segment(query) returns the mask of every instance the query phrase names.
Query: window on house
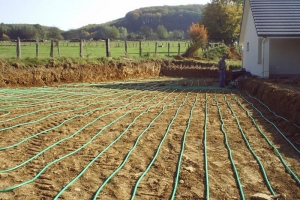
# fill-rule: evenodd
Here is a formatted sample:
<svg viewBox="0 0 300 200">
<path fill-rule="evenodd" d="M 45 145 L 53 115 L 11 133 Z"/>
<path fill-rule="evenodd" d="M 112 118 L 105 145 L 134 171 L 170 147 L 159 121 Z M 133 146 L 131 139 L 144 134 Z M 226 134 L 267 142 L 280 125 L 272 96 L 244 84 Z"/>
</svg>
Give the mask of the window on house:
<svg viewBox="0 0 300 200">
<path fill-rule="evenodd" d="M 262 42 L 263 38 L 258 38 L 258 62 L 256 63 L 261 64 L 262 62 Z"/>
<path fill-rule="evenodd" d="M 246 50 L 249 51 L 249 43 L 248 41 Z"/>
</svg>

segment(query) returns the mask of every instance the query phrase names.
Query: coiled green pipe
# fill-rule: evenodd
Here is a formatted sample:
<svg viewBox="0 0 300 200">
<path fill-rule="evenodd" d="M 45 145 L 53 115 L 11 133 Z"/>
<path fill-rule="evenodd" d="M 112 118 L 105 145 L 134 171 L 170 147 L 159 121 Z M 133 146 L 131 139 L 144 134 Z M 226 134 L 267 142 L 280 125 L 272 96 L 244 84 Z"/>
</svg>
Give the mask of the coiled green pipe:
<svg viewBox="0 0 300 200">
<path fill-rule="evenodd" d="M 227 100 L 225 95 L 224 98 L 225 102 L 226 100 L 227 105 L 230 109 L 235 118 L 236 121 L 238 125 L 240 131 L 245 143 L 246 143 L 247 147 L 250 151 L 253 156 L 256 160 L 259 165 L 262 172 L 262 174 L 267 185 L 272 195 L 275 195 L 275 193 L 268 179 L 268 177 L 265 170 L 263 165 L 259 158 L 255 153 L 250 144 L 241 126 L 239 120 L 231 106 L 229 102 Z M 241 106 L 242 106 L 239 102 L 238 104 Z M 232 96 L 232 93 L 231 94 Z"/>
<path fill-rule="evenodd" d="M 298 152 L 296 153 L 300 153 L 300 150 L 295 147 L 295 145 L 282 133 L 278 127 L 264 116 L 254 105 L 250 102 L 239 92 L 240 96 L 254 108 L 265 120 L 271 124 L 272 124 L 272 125 L 280 134 L 292 147 L 294 149 Z"/>
<path fill-rule="evenodd" d="M 69 156 L 74 154 L 81 150 L 95 139 L 100 133 L 98 133 L 92 137 L 88 142 L 84 144 L 79 148 L 74 151 L 67 154 L 49 163 L 37 173 L 38 174 L 31 179 L 11 187 L 7 188 L 0 189 L 0 192 L 5 192 L 10 191 L 17 188 L 30 183 L 37 179 L 47 168 L 56 163 L 64 159 Z M 124 106 L 122 106 L 116 109 L 98 117 L 92 121 L 88 123 L 80 129 L 70 136 L 66 138 L 62 139 L 55 143 L 49 146 L 32 158 L 39 156 L 54 146 L 64 141 L 72 138 L 77 134 L 79 133 L 88 126 L 94 123 L 100 119 L 102 117 L 117 111 L 141 100 L 146 97 L 152 94 L 152 92 L 150 92 L 150 93 Z M 30 161 L 25 161 L 28 162 Z"/>
<path fill-rule="evenodd" d="M 180 175 L 180 171 L 184 150 L 186 138 L 187 133 L 189 129 L 192 117 L 192 114 L 197 102 L 198 92 L 195 98 L 194 102 L 190 111 L 190 115 L 188 121 L 187 126 L 184 132 L 182 143 L 182 147 L 179 155 L 179 159 L 177 164 L 176 175 L 174 183 L 173 192 L 172 190 L 171 198 L 169 199 L 174 200 L 175 198 L 175 197 L 179 180 Z M 172 124 L 175 119 L 179 111 L 179 110 L 184 104 L 186 100 L 186 98 L 183 103 L 180 106 L 180 107 L 176 113 L 175 117 L 173 118 L 172 122 Z"/>
<path fill-rule="evenodd" d="M 260 100 L 258 98 L 251 96 L 246 90 L 247 95 L 252 98 L 256 100 L 264 106 L 272 113 L 276 116 L 288 122 L 290 122 L 290 121 L 283 117 L 279 115 L 278 115 L 273 111 L 266 105 Z M 300 127 L 294 123 L 292 124 L 297 127 L 299 130 L 300 128 Z"/>
<path fill-rule="evenodd" d="M 229 158 L 234 171 L 234 172 L 238 186 L 241 198 L 241 199 L 245 200 L 245 198 L 241 182 L 240 181 L 239 175 L 233 158 L 232 153 L 230 146 L 228 142 L 228 139 L 226 131 L 225 132 L 224 127 L 225 123 L 222 116 L 221 109 L 219 105 L 219 101 L 217 100 L 216 93 L 214 93 L 214 99 L 217 105 L 218 110 L 221 123 L 222 123 L 221 126 L 222 133 L 224 134 L 225 144 L 228 151 Z"/>
<path fill-rule="evenodd" d="M 94 123 L 99 119 L 102 117 L 110 114 L 117 111 L 118 110 L 131 104 L 135 101 L 132 102 L 132 103 L 128 104 L 125 106 L 123 106 L 109 112 L 98 117 L 78 130 L 73 134 L 67 137 L 60 140 L 49 146 L 34 156 L 30 158 L 22 163 L 11 168 L 5 170 L 1 170 L 0 173 L 8 172 L 16 169 L 26 164 L 32 160 L 38 157 L 53 147 L 66 140 L 68 140 L 72 138 L 76 135 L 78 134 L 83 130 L 90 125 Z M 109 106 L 114 105 L 120 102 L 116 102 L 102 107 L 100 108 L 94 109 L 93 112 L 103 109 Z M 124 100 L 123 101 L 130 99 L 133 95 Z M 145 96 L 141 98 L 143 98 L 149 95 L 145 95 Z M 139 92 L 142 93 L 144 92 Z"/>
<path fill-rule="evenodd" d="M 271 142 L 268 138 L 259 127 L 252 116 L 250 114 L 248 110 L 242 105 L 241 104 L 236 98 L 237 97 L 234 97 L 236 101 L 246 112 L 249 118 L 251 118 L 251 119 L 253 123 L 256 127 L 257 129 L 260 133 L 265 139 L 269 145 L 270 146 L 272 147 L 279 157 L 280 160 L 292 177 L 296 180 L 299 185 L 300 183 L 300 181 L 296 174 L 294 173 L 286 163 L 278 150 Z"/>
<path fill-rule="evenodd" d="M 151 120 L 146 128 L 140 133 L 135 142 L 133 147 L 131 149 L 126 155 L 123 161 L 117 169 L 107 178 L 97 190 L 93 198 L 93 200 L 97 200 L 96 199 L 100 192 L 104 187 L 112 178 L 120 169 L 124 166 L 128 159 L 131 154 L 136 147 L 140 139 L 143 135 L 151 126 L 160 116 L 165 110 L 165 108 L 169 107 L 174 104 L 175 104 L 177 98 L 181 95 L 183 91 L 181 91 L 178 95 L 174 97 L 173 102 L 164 106 L 163 107 L 161 111 L 155 118 Z"/>
<path fill-rule="evenodd" d="M 84 99 L 82 100 L 68 104 L 66 104 L 50 107 L 41 109 L 26 113 L 23 114 L 15 117 L 4 120 L 1 120 L 0 123 L 11 121 L 17 119 L 30 115 L 36 114 L 43 111 L 47 111 L 58 108 L 62 108 L 63 107 L 75 105 L 83 102 L 89 101 L 91 99 L 86 99 L 86 97 L 83 97 L 79 99 Z M 99 97 L 95 97 L 95 99 L 98 98 L 103 97 L 101 96 L 97 96 Z M 4 130 L 6 129 L 1 129 L 0 131 Z M 74 100 L 75 99 L 71 100 L 74 101 Z M 38 104 L 36 105 L 41 105 L 39 104 Z M 69 101 L 71 101 L 70 99 Z"/>
<path fill-rule="evenodd" d="M 114 101 L 115 102 L 114 103 L 106 105 L 106 106 L 92 110 L 89 111 L 84 114 L 79 114 L 71 117 L 65 120 L 58 125 L 51 128 L 47 129 L 35 134 L 25 138 L 18 142 L 8 146 L 2 147 L 0 147 L 0 151 L 5 150 L 16 147 L 30 139 L 38 136 L 47 132 L 55 129 L 61 126 L 67 122 L 72 120 L 78 117 L 83 117 L 88 115 L 94 112 L 109 106 L 114 105 L 123 101 L 124 100 L 115 101 L 113 100 L 115 100 L 125 95 L 127 95 L 132 93 L 134 92 L 128 92 L 128 93 L 118 96 L 110 100 L 104 100 L 97 102 L 85 105 L 85 106 L 78 108 L 54 113 L 47 116 L 50 116 L 63 113 L 72 112 L 76 111 L 81 110 L 90 106 L 95 105 L 100 103 Z M 26 125 L 32 123 L 30 122 L 26 122 L 28 123 L 24 123 L 12 126 L 12 128 L 21 126 L 22 125 Z M 5 130 L 8 130 L 8 127 L 6 127 Z M 0 129 L 1 132 L 3 130 L 1 129 Z"/>
<path fill-rule="evenodd" d="M 208 112 L 208 96 L 206 92 L 205 94 L 205 112 L 204 129 L 204 137 L 203 141 L 204 151 L 204 160 L 205 178 L 205 194 L 206 200 L 208 200 L 210 199 L 209 184 L 209 179 L 208 162 L 207 145 L 207 130 Z"/>
<path fill-rule="evenodd" d="M 54 199 L 56 199 L 67 189 L 77 180 L 81 177 L 88 168 L 105 152 L 121 138 L 129 129 L 135 122 L 136 120 L 144 114 L 149 112 L 150 109 L 157 106 L 172 94 L 174 91 L 170 93 L 168 94 L 170 95 L 165 96 L 162 100 L 155 104 L 156 105 L 151 106 L 141 113 L 136 117 L 134 119 L 118 137 L 99 153 L 98 153 L 96 157 L 92 159 L 80 173 L 75 177 L 56 195 Z M 164 92 L 161 93 L 156 95 L 151 99 L 149 101 L 145 102 L 139 106 L 134 108 L 129 111 L 130 112 L 139 108 L 152 101 L 157 97 L 163 94 Z M 111 123 L 111 124 L 114 123 L 120 119 L 117 119 L 112 122 Z M 105 130 L 108 126 L 102 129 L 101 132 Z M 130 113 L 125 113 L 124 117 L 125 116 Z"/>
<path fill-rule="evenodd" d="M 135 184 L 131 198 L 132 200 L 135 197 L 137 190 L 139 184 L 143 178 L 148 172 L 152 166 L 156 159 L 162 146 L 164 141 L 167 136 L 172 125 L 177 116 L 180 109 L 185 103 L 188 96 L 186 96 L 184 100 L 181 104 L 179 108 L 177 110 L 174 116 L 169 124 L 165 133 L 163 137 L 158 146 L 154 156 L 153 157 L 150 162 L 146 169 L 138 179 L 136 183 Z M 177 166 L 177 177 L 174 183 L 173 191 L 172 193 L 176 194 L 177 184 L 180 171 L 180 169 L 181 159 L 180 160 Z M 182 158 L 183 151 L 181 151 L 181 158 Z M 197 96 L 195 99 L 195 102 L 197 101 Z M 192 108 L 193 109 L 195 105 L 195 103 L 194 104 Z M 182 145 L 184 145 L 185 137 L 183 143 Z M 189 124 L 191 123 L 187 123 L 189 128 Z M 185 132 L 186 133 L 188 129 L 188 127 Z M 190 118 L 189 117 L 189 122 L 190 122 Z M 189 91 L 188 95 L 190 93 Z M 198 97 L 198 94 L 197 95 Z M 184 147 L 183 148 L 184 150 Z"/>
</svg>

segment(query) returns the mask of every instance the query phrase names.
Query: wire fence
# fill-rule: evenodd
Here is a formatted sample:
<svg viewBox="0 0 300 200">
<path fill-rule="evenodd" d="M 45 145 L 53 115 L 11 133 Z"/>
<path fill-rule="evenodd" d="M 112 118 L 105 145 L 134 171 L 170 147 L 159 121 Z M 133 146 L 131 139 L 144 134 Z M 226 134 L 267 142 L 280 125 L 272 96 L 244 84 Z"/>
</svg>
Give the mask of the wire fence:
<svg viewBox="0 0 300 200">
<path fill-rule="evenodd" d="M 185 41 L 110 41 L 108 46 L 107 45 L 105 40 L 103 41 L 83 41 L 81 50 L 81 42 L 59 41 L 53 41 L 53 47 L 51 47 L 51 41 L 37 42 L 20 42 L 20 48 L 19 57 L 37 57 L 41 58 L 54 57 L 114 57 L 128 56 L 133 57 L 154 56 L 152 55 L 161 56 L 172 56 L 180 54 L 185 52 L 189 45 L 189 42 Z M 0 44 L 0 57 L 4 58 L 11 57 L 18 57 L 18 43 L 13 41 L 2 41 Z M 107 56 L 108 47 L 110 52 L 110 56 Z"/>
<path fill-rule="evenodd" d="M 112 41 L 108 40 L 92 41 L 86 41 L 82 40 L 78 42 L 62 41 L 54 41 L 32 42 L 26 42 L 20 41 L 19 43 L 15 41 L 0 41 L 0 58 L 8 58 L 15 57 L 32 58 L 37 57 L 41 58 L 58 57 L 85 57 L 89 58 L 108 57 L 121 57 L 125 56 L 134 57 L 148 57 L 153 56 L 168 57 L 183 54 L 189 46 L 189 41 L 118 41 L 116 40 Z M 209 49 L 218 47 L 222 44 L 217 43 L 213 43 L 206 49 L 201 50 L 205 51 Z"/>
</svg>

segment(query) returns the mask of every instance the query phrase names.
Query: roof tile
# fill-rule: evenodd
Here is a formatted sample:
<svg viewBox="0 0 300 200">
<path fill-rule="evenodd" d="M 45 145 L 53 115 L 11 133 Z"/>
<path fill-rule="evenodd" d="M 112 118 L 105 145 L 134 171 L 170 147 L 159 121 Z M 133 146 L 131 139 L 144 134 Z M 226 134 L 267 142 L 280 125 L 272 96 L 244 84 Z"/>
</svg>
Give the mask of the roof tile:
<svg viewBox="0 0 300 200">
<path fill-rule="evenodd" d="M 250 3 L 253 16 L 258 36 L 264 37 L 269 36 L 300 36 L 300 0 L 250 0 Z"/>
</svg>

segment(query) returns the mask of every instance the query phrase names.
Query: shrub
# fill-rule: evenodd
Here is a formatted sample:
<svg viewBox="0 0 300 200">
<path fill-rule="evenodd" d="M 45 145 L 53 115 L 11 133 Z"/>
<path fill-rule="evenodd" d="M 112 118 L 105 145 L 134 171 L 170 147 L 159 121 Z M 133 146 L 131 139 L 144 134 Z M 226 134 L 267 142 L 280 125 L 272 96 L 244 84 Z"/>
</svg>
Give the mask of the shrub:
<svg viewBox="0 0 300 200">
<path fill-rule="evenodd" d="M 183 56 L 188 57 L 198 56 L 200 47 L 201 48 L 205 48 L 207 44 L 208 38 L 208 34 L 206 29 L 203 24 L 198 23 L 194 24 L 193 22 L 189 30 L 189 34 L 191 38 L 191 46 L 188 48 Z"/>
</svg>

